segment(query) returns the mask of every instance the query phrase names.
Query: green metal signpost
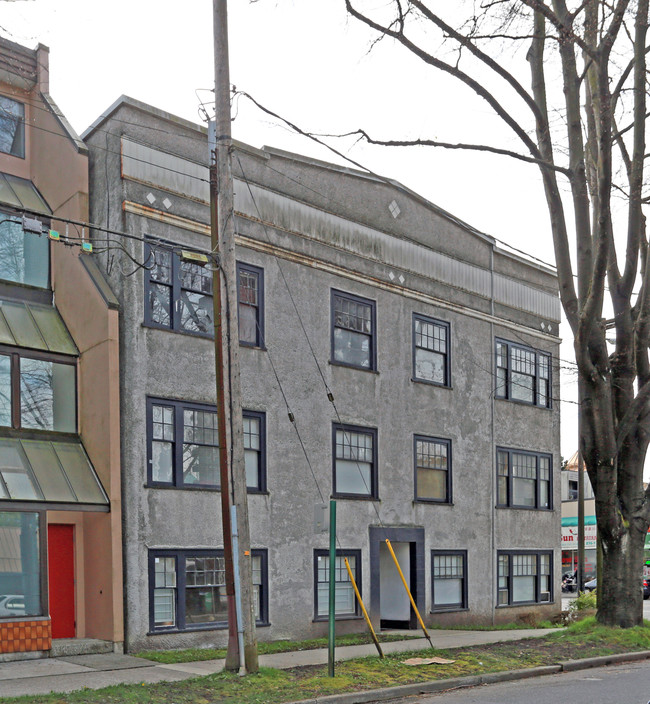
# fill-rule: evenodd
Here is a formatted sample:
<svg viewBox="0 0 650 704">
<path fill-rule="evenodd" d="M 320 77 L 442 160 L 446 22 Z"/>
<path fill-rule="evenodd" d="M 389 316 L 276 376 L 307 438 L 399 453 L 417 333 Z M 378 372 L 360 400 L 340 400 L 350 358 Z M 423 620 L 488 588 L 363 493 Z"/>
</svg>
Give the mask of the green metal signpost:
<svg viewBox="0 0 650 704">
<path fill-rule="evenodd" d="M 336 565 L 336 504 L 335 500 L 330 500 L 330 522 L 329 569 L 329 605 L 328 612 L 329 616 L 328 623 L 328 675 L 334 678 L 335 638 L 335 587 Z"/>
</svg>

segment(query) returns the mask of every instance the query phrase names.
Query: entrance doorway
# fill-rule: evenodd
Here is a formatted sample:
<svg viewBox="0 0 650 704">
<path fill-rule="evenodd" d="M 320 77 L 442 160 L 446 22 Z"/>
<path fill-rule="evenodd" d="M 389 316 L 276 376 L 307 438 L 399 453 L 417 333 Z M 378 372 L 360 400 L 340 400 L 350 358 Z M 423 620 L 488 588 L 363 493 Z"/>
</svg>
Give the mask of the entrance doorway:
<svg viewBox="0 0 650 704">
<path fill-rule="evenodd" d="M 61 524 L 49 524 L 48 529 L 48 573 L 49 595 L 49 610 L 51 621 L 53 639 L 72 638 L 76 637 L 75 606 L 74 535 L 74 526 Z"/>
<path fill-rule="evenodd" d="M 384 542 L 379 545 L 380 561 L 380 628 L 393 628 L 406 629 L 411 627 L 412 608 L 408 594 L 405 588 L 387 544 Z M 417 597 L 416 580 L 412 578 L 412 567 L 415 563 L 415 559 L 411 559 L 411 553 L 415 553 L 415 545 L 411 543 L 395 543 L 391 542 L 392 547 L 407 584 L 414 598 Z"/>
<path fill-rule="evenodd" d="M 407 584 L 420 613 L 424 613 L 425 592 L 424 569 L 424 528 L 370 527 L 371 609 L 373 620 L 378 620 L 380 628 L 418 629 L 417 619 L 408 595 L 386 542 L 387 537 L 390 541 L 394 552 Z"/>
</svg>

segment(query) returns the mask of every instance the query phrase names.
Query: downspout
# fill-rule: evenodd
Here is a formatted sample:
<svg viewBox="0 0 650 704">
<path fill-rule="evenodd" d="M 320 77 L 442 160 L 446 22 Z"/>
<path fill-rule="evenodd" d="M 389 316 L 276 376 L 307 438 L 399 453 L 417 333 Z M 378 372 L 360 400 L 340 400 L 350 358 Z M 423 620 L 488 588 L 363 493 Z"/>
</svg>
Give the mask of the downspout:
<svg viewBox="0 0 650 704">
<path fill-rule="evenodd" d="M 490 571 L 491 581 L 492 625 L 495 625 L 497 587 L 495 579 L 496 574 L 495 565 L 495 544 L 496 492 L 495 411 L 495 392 L 496 380 L 494 376 L 494 323 L 495 308 L 494 301 L 494 242 L 490 250 L 490 311 L 491 315 L 490 326 L 490 365 L 491 373 L 489 377 L 491 381 L 490 396 L 490 420 L 491 484 L 491 524 L 490 537 L 491 543 L 490 547 L 491 563 Z"/>
</svg>

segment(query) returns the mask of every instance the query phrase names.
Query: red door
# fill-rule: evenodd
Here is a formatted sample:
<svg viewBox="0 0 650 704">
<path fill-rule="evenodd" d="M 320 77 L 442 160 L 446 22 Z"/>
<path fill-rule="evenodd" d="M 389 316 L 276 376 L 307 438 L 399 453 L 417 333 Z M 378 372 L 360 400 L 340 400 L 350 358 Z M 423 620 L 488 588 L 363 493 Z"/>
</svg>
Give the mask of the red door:
<svg viewBox="0 0 650 704">
<path fill-rule="evenodd" d="M 48 528 L 48 566 L 49 588 L 49 603 L 52 626 L 52 638 L 74 638 L 76 634 L 75 623 L 75 597 L 74 562 L 74 527 L 70 525 L 50 524 Z"/>
</svg>

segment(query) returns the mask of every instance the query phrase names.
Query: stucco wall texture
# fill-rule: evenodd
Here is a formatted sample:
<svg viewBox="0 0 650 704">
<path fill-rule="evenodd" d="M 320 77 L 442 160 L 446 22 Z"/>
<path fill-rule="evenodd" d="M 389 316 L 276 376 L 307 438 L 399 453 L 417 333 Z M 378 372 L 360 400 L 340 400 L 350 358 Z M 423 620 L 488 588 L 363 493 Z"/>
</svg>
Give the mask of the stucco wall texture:
<svg viewBox="0 0 650 704">
<path fill-rule="evenodd" d="M 414 572 L 419 580 L 418 604 L 427 623 L 507 622 L 534 611 L 548 617 L 560 610 L 560 576 L 559 389 L 557 364 L 559 315 L 540 317 L 531 305 L 495 301 L 492 295 L 475 293 L 481 280 L 492 281 L 492 269 L 521 283 L 532 301 L 558 294 L 554 272 L 499 250 L 493 239 L 478 232 L 398 184 L 298 156 L 237 145 L 233 166 L 236 182 L 237 261 L 263 268 L 265 348 L 240 347 L 243 408 L 266 413 L 267 493 L 248 495 L 252 547 L 268 550 L 269 625 L 258 628 L 258 639 L 299 638 L 324 634 L 327 624 L 314 620 L 314 549 L 327 549 L 328 535 L 314 533 L 314 506 L 332 495 L 332 424 L 340 422 L 378 430 L 378 500 L 339 499 L 337 524 L 340 547 L 361 551 L 361 590 L 367 604 L 378 604 L 379 564 L 370 562 L 383 530 L 395 536 L 423 535 Z M 147 397 L 215 403 L 213 340 L 145 326 L 145 271 L 117 250 L 122 246 L 136 262 L 145 262 L 144 243 L 98 232 L 95 237 L 114 240 L 115 248 L 98 258 L 120 302 L 120 368 L 127 647 L 132 650 L 226 643 L 225 629 L 154 633 L 150 621 L 149 551 L 157 549 L 206 549 L 222 547 L 219 491 L 147 488 Z M 123 137 L 206 167 L 208 150 L 205 130 L 126 97 L 121 98 L 84 135 L 90 156 L 90 221 L 106 228 L 208 250 L 209 209 L 198 184 L 195 196 L 167 191 L 154 182 L 155 170 L 143 168 L 142 178 L 123 178 Z M 497 337 L 553 354 L 553 405 L 548 409 L 495 399 L 494 348 Z M 496 447 L 551 453 L 553 460 L 553 510 L 496 509 Z M 376 306 L 377 370 L 368 371 L 332 364 L 330 299 L 332 288 L 372 300 Z M 553 553 L 554 594 L 551 603 L 497 608 L 497 554 L 498 550 L 547 550 Z M 412 314 L 426 315 L 450 324 L 450 386 L 444 387 L 413 381 Z M 414 434 L 450 440 L 452 456 L 452 501 L 446 505 L 414 501 Z M 431 550 L 467 550 L 467 608 L 431 614 Z M 447 255 L 463 266 L 472 265 L 484 278 L 450 283 L 404 268 L 403 262 L 420 251 L 415 246 Z M 338 227 L 341 218 L 378 236 L 344 246 L 336 236 L 328 237 L 327 224 Z M 400 266 L 375 249 L 380 235 L 399 243 Z M 272 365 L 293 413 L 310 463 L 310 469 L 287 412 Z M 253 198 L 257 212 L 250 212 L 249 182 L 266 192 L 266 204 Z M 362 619 L 339 620 L 336 631 L 365 629 Z M 309 227 L 320 221 L 319 231 L 305 232 L 307 210 Z M 388 207 L 395 200 L 401 213 L 395 218 Z M 330 403 L 321 375 L 335 398 Z M 306 332 L 302 331 L 290 293 Z M 370 615 L 379 626 L 377 609 Z"/>
</svg>

